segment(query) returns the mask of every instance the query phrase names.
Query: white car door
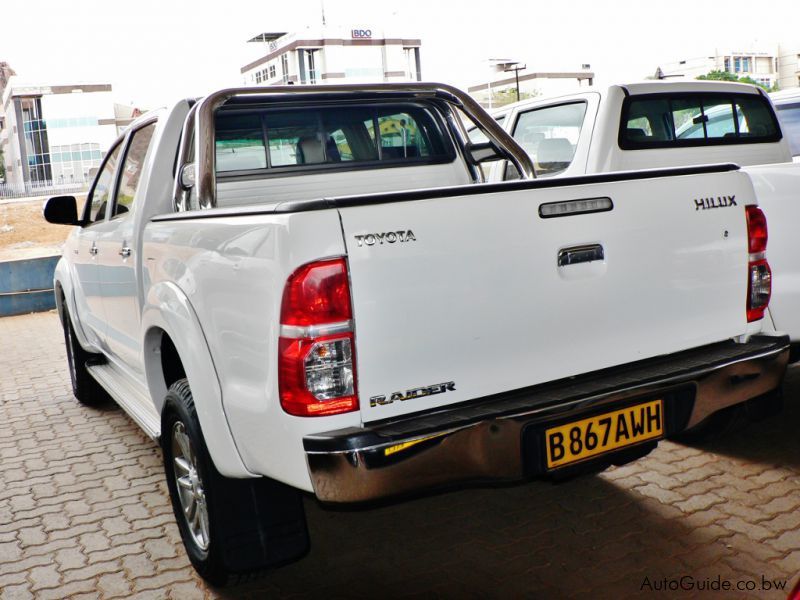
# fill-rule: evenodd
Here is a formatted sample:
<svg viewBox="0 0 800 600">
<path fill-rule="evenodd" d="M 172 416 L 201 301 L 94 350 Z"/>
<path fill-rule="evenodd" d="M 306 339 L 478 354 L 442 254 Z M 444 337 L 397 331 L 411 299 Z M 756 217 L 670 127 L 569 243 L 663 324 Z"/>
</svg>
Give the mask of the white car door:
<svg viewBox="0 0 800 600">
<path fill-rule="evenodd" d="M 99 249 L 98 264 L 106 325 L 106 349 L 117 363 L 131 371 L 134 376 L 142 376 L 140 326 L 141 308 L 137 281 L 138 265 L 137 246 L 134 238 L 136 229 L 135 222 L 137 203 L 142 201 L 138 192 L 145 159 L 153 138 L 156 122 L 150 122 L 132 131 L 127 138 L 116 189 L 109 212 L 108 220 L 97 240 Z"/>
<path fill-rule="evenodd" d="M 115 185 L 117 170 L 122 144 L 118 143 L 109 152 L 88 194 L 84 211 L 83 224 L 77 235 L 77 244 L 71 251 L 75 254 L 71 257 L 75 270 L 76 276 L 74 288 L 74 297 L 77 315 L 75 321 L 82 329 L 90 343 L 97 347 L 101 347 L 105 336 L 106 322 L 103 306 L 98 269 L 98 239 L 105 224 L 107 209 Z"/>
</svg>

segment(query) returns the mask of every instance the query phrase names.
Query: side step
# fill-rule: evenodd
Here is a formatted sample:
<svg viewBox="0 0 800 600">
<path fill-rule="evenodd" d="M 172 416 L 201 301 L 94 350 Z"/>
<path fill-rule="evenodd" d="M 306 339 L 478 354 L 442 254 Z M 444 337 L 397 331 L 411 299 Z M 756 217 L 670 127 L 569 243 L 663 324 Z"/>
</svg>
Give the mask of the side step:
<svg viewBox="0 0 800 600">
<path fill-rule="evenodd" d="M 149 437 L 157 440 L 160 435 L 160 416 L 155 411 L 151 404 L 151 400 L 135 386 L 130 384 L 124 376 L 109 363 L 91 364 L 95 361 L 87 361 L 86 366 L 87 370 L 132 419 L 142 428 Z"/>
</svg>

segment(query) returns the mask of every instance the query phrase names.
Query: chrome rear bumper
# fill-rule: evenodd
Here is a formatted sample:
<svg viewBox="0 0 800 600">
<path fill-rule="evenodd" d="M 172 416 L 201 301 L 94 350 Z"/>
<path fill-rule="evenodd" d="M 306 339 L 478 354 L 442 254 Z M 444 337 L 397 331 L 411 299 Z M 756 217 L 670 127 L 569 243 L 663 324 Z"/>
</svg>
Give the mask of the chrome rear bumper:
<svg viewBox="0 0 800 600">
<path fill-rule="evenodd" d="M 449 407 L 421 415 L 313 435 L 303 439 L 314 491 L 320 500 L 331 502 L 358 502 L 435 487 L 446 484 L 479 480 L 512 480 L 544 473 L 541 437 L 544 427 L 600 410 L 612 410 L 640 400 L 657 397 L 664 399 L 666 437 L 696 425 L 717 411 L 770 392 L 781 384 L 789 356 L 789 337 L 760 335 L 743 344 L 727 342 L 514 392 Z M 610 454 L 595 460 L 606 460 Z"/>
</svg>

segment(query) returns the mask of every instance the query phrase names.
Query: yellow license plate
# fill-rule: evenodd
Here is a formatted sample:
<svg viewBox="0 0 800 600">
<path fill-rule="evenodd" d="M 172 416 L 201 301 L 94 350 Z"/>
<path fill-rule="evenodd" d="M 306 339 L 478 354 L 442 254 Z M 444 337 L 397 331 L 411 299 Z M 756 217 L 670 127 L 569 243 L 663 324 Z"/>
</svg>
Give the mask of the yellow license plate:
<svg viewBox="0 0 800 600">
<path fill-rule="evenodd" d="M 659 438 L 663 435 L 663 401 L 659 399 L 547 429 L 545 433 L 547 468 L 552 469 L 588 459 L 608 452 L 648 440 Z"/>
</svg>

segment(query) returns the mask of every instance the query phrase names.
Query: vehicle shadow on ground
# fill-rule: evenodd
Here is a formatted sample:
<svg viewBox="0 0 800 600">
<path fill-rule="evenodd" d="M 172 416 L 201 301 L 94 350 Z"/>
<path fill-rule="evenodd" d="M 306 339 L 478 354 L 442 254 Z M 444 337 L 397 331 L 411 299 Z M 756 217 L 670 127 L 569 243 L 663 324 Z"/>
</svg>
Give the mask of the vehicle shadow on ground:
<svg viewBox="0 0 800 600">
<path fill-rule="evenodd" d="M 646 575 L 650 581 L 692 572 L 692 565 L 709 565 L 731 552 L 699 530 L 684 525 L 676 508 L 667 514 L 657 501 L 626 491 L 623 486 L 596 476 L 587 476 L 558 484 L 540 481 L 500 488 L 466 489 L 358 511 L 331 510 L 310 499 L 305 502 L 313 548 L 303 560 L 270 573 L 258 581 L 219 592 L 223 598 L 250 598 L 278 596 L 372 598 L 379 592 L 383 597 L 561 597 L 598 592 L 624 597 L 653 593 L 641 589 Z"/>
<path fill-rule="evenodd" d="M 784 403 L 783 409 L 780 413 L 758 421 L 749 420 L 744 414 L 738 415 L 731 427 L 714 439 L 701 443 L 683 444 L 750 463 L 755 462 L 800 470 L 800 438 L 797 434 L 797 427 L 800 422 L 800 365 L 790 367 L 783 387 Z"/>
</svg>

